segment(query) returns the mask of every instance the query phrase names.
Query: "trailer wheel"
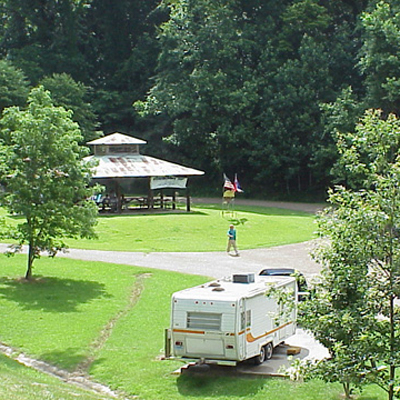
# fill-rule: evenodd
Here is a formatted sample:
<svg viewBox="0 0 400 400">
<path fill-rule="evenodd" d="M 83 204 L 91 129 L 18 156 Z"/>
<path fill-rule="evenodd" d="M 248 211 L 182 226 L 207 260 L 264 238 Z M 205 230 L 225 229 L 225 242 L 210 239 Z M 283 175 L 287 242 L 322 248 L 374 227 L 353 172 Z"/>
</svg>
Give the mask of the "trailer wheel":
<svg viewBox="0 0 400 400">
<path fill-rule="evenodd" d="M 258 356 L 254 357 L 254 364 L 257 365 L 261 365 L 266 359 L 266 349 L 263 345 L 260 350 L 260 354 Z"/>
<path fill-rule="evenodd" d="M 269 343 L 264 347 L 265 351 L 265 359 L 267 360 L 271 359 L 273 352 L 273 346 L 271 341 L 270 343 Z"/>
</svg>

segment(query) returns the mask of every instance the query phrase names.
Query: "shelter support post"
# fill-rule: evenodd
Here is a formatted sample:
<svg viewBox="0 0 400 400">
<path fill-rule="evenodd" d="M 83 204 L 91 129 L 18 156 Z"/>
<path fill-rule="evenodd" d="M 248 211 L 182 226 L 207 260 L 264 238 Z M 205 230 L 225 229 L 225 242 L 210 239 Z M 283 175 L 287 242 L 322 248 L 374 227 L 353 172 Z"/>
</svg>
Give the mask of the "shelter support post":
<svg viewBox="0 0 400 400">
<path fill-rule="evenodd" d="M 190 212 L 190 195 L 188 187 L 186 190 L 186 208 L 187 212 Z"/>
<path fill-rule="evenodd" d="M 122 199 L 121 188 L 118 181 L 116 179 L 115 184 L 115 192 L 117 200 L 117 212 L 120 213 L 121 213 L 122 209 Z"/>
<path fill-rule="evenodd" d="M 148 207 L 149 209 L 153 209 L 154 207 L 154 197 L 153 190 L 151 189 L 149 189 L 148 196 Z"/>
</svg>

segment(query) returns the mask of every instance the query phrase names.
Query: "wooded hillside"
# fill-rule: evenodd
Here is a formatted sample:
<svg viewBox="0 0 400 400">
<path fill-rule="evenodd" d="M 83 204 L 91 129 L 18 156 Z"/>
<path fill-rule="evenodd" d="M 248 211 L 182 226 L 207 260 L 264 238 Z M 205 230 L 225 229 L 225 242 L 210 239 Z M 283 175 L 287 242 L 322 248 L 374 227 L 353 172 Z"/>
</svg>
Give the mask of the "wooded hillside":
<svg viewBox="0 0 400 400">
<path fill-rule="evenodd" d="M 336 131 L 352 131 L 366 108 L 381 108 L 384 116 L 400 109 L 400 1 L 351 0 L 32 0 L 0 0 L 0 109 L 14 104 L 23 107 L 30 87 L 42 84 L 50 91 L 55 102 L 73 110 L 86 139 L 95 138 L 98 130 L 107 133 L 119 131 L 148 140 L 147 153 L 179 162 L 207 171 L 202 183 L 208 190 L 221 190 L 222 172 L 232 176 L 237 172 L 242 186 L 249 195 L 308 192 L 319 193 L 341 175 L 333 168 L 337 156 L 332 142 Z"/>
</svg>

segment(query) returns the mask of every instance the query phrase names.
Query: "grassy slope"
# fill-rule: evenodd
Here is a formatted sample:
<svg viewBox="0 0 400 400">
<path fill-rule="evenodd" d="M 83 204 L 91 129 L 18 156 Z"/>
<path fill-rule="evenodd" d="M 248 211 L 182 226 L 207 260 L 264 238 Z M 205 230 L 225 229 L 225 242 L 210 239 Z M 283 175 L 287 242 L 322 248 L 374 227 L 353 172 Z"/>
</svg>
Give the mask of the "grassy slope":
<svg viewBox="0 0 400 400">
<path fill-rule="evenodd" d="M 42 259 L 37 263 L 35 273 L 44 276 L 33 284 L 27 284 L 16 279 L 24 273 L 25 257 L 20 256 L 12 259 L 0 258 L 0 340 L 71 371 L 88 355 L 93 355 L 95 360 L 90 369 L 92 376 L 99 381 L 145 400 L 197 398 L 219 400 L 235 398 L 261 400 L 281 400 L 284 392 L 292 400 L 339 400 L 341 390 L 339 385 L 328 385 L 317 381 L 295 384 L 281 379 L 250 379 L 226 377 L 178 377 L 170 373 L 182 364 L 176 361 L 160 361 L 159 357 L 163 351 L 164 328 L 168 326 L 171 292 L 204 282 L 206 278 L 161 271 L 117 265 L 61 259 Z M 21 386 L 16 392 L 15 400 L 47 399 L 43 396 L 33 397 L 31 386 L 49 385 L 48 390 L 55 398 L 69 400 L 69 394 L 62 397 L 47 379 L 29 370 L 26 377 L 21 378 Z M 0 400 L 10 399 L 1 395 L 25 372 L 21 367 L 15 368 L 15 376 L 10 361 L 0 369 Z M 132 290 L 136 291 L 137 281 L 142 281 L 143 287 L 138 302 L 132 301 Z M 110 337 L 105 338 L 103 328 L 113 319 L 113 327 Z M 384 399 L 369 391 L 362 399 L 369 400 Z M 93 349 L 92 344 L 100 338 L 105 339 L 98 349 Z"/>
<path fill-rule="evenodd" d="M 248 379 L 225 377 L 204 378 L 176 377 L 170 373 L 179 366 L 179 361 L 158 361 L 163 349 L 164 328 L 168 326 L 170 296 L 172 292 L 205 281 L 201 277 L 108 264 L 44 258 L 36 264 L 34 274 L 43 277 L 31 285 L 17 279 L 24 274 L 26 260 L 23 256 L 10 259 L 0 256 L 0 341 L 16 347 L 27 353 L 71 370 L 91 354 L 95 359 L 90 371 L 96 379 L 146 400 L 196 398 L 220 400 L 231 398 L 281 400 L 283 392 L 290 400 L 339 399 L 341 390 L 339 385 L 329 385 L 316 381 L 297 384 L 277 379 Z M 222 215 L 218 206 L 206 205 L 193 214 L 113 217 L 101 217 L 98 228 L 100 239 L 92 242 L 82 241 L 70 242 L 72 247 L 147 251 L 220 250 L 225 247 L 227 225 L 232 222 L 238 226 L 240 248 L 261 247 L 311 239 L 313 228 L 313 216 L 284 210 L 245 207 L 231 215 Z M 58 388 L 53 379 L 6 360 L 0 366 L 0 399 L 25 400 L 52 398 L 69 400 L 75 396 L 75 390 L 60 384 Z M 144 273 L 151 274 L 143 280 L 144 289 L 137 304 L 131 301 L 131 293 Z M 370 400 L 384 399 L 371 388 L 360 399 Z M 105 337 L 103 329 L 113 321 L 113 329 L 109 338 Z M 95 395 L 85 394 L 78 398 L 97 399 Z M 96 350 L 92 345 L 99 342 L 100 337 L 104 342 Z M 13 397 L 7 395 L 10 388 L 14 390 Z"/>
<path fill-rule="evenodd" d="M 0 354 L 0 400 L 45 400 L 49 399 L 66 400 L 99 400 L 108 399 L 108 398 L 73 386 L 60 381 L 60 380 L 23 366 L 16 362 Z"/>
<path fill-rule="evenodd" d="M 99 331 L 125 303 L 129 288 L 135 278 L 132 269 L 111 265 L 101 265 L 97 263 L 81 262 L 75 268 L 69 260 L 44 258 L 36 264 L 35 273 L 44 276 L 33 283 L 25 283 L 14 278 L 22 275 L 25 267 L 25 257 L 7 259 L 3 256 L 1 261 L 0 296 L 0 313 L 2 322 L 0 326 L 0 337 L 3 342 L 19 348 L 47 361 L 59 363 L 63 368 L 71 368 L 85 357 L 88 346 L 97 336 Z"/>
</svg>

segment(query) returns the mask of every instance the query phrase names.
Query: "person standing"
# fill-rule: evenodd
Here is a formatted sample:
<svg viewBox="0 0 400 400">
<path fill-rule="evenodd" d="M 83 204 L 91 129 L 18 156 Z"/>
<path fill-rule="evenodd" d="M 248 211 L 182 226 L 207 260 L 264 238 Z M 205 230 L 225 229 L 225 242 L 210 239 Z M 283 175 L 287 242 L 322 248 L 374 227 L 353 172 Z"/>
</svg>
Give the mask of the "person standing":
<svg viewBox="0 0 400 400">
<path fill-rule="evenodd" d="M 237 234 L 234 225 L 230 225 L 229 229 L 227 233 L 228 239 L 227 253 L 230 254 L 231 247 L 233 247 L 236 256 L 240 256 L 239 255 L 237 248 L 236 240 Z"/>
</svg>

